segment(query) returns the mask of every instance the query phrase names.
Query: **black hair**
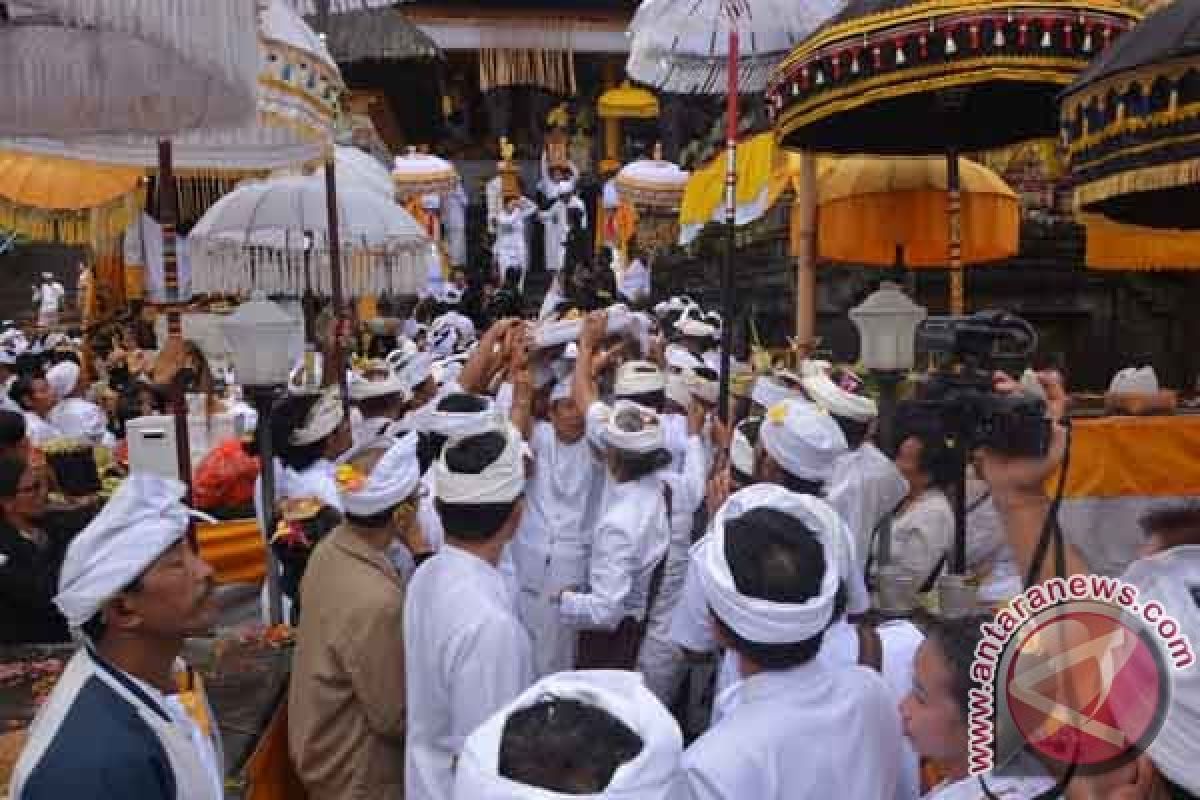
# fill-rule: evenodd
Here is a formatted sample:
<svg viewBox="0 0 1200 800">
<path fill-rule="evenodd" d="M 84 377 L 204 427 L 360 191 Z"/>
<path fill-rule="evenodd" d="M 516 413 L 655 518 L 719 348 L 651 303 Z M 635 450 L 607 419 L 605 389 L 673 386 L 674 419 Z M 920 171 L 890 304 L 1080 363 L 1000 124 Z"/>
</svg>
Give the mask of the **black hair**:
<svg viewBox="0 0 1200 800">
<path fill-rule="evenodd" d="M 812 531 L 794 517 L 773 509 L 755 509 L 726 522 L 725 557 L 738 592 L 747 596 L 779 603 L 801 604 L 818 595 L 827 569 L 837 569 L 837 565 L 827 564 L 822 546 Z M 714 613 L 718 625 L 737 653 L 767 671 L 787 670 L 810 662 L 818 654 L 823 638 L 823 632 L 801 642 L 785 644 L 763 644 L 749 641 L 737 634 Z"/>
<path fill-rule="evenodd" d="M 447 395 L 440 400 L 436 407 L 438 411 L 450 413 L 478 413 L 487 410 L 488 406 L 486 399 L 480 396 L 461 392 Z"/>
<path fill-rule="evenodd" d="M 778 472 L 780 476 L 779 484 L 794 493 L 819 497 L 824 497 L 825 486 L 824 482 L 808 480 L 796 477 L 780 466 Z"/>
<path fill-rule="evenodd" d="M 947 664 L 951 677 L 951 688 L 964 720 L 969 716 L 969 694 L 974 682 L 971 674 L 976 648 L 982 638 L 983 625 L 991 621 L 990 616 L 977 614 L 955 619 L 939 617 L 931 614 L 921 614 L 918 619 L 927 639 L 935 645 Z"/>
<path fill-rule="evenodd" d="M 930 476 L 930 486 L 944 489 L 953 485 L 960 478 L 953 452 L 947 445 L 944 437 L 937 431 L 922 429 L 918 426 L 906 428 L 901 427 L 895 439 L 898 447 L 911 437 L 917 439 L 922 446 L 918 461 L 919 469 Z"/>
<path fill-rule="evenodd" d="M 835 415 L 831 415 L 834 421 L 842 431 L 847 441 L 849 450 L 857 450 L 865 441 L 870 428 L 870 423 L 850 419 L 846 417 Z"/>
<path fill-rule="evenodd" d="M 597 794 L 607 789 L 618 768 L 636 758 L 645 746 L 641 737 L 619 719 L 603 709 L 574 699 L 551 696 L 511 714 L 505 722 L 498 755 L 498 771 L 502 777 L 523 785 L 572 795 Z"/>
<path fill-rule="evenodd" d="M 99 609 L 80 627 L 84 634 L 94 643 L 99 644 L 107 629 L 103 616 L 103 609 Z M 139 592 L 142 588 L 142 576 L 140 575 L 121 591 L 130 592 Z"/>
<path fill-rule="evenodd" d="M 0 498 L 9 499 L 16 497 L 21 477 L 25 474 L 29 466 L 27 459 L 18 456 L 8 455 L 0 458 Z"/>
<path fill-rule="evenodd" d="M 17 412 L 6 410 L 0 410 L 0 447 L 9 448 L 19 445 L 26 437 L 26 425 L 24 416 Z"/>
<path fill-rule="evenodd" d="M 398 391 L 394 393 L 359 400 L 357 404 L 364 417 L 369 419 L 379 417 L 390 416 L 394 414 L 398 405 L 402 393 Z"/>
<path fill-rule="evenodd" d="M 295 430 L 303 427 L 309 414 L 320 398 L 319 395 L 295 395 L 289 394 L 282 398 L 276 406 L 270 418 L 271 434 L 278 456 L 284 465 L 298 471 L 303 471 L 319 461 L 324 452 L 325 440 L 305 445 L 294 445 L 290 443 L 290 437 Z"/>
<path fill-rule="evenodd" d="M 33 383 L 38 380 L 45 380 L 45 375 L 39 369 L 21 374 L 13 384 L 10 390 L 10 398 L 26 411 L 32 411 L 31 398 L 33 391 Z"/>
<path fill-rule="evenodd" d="M 1183 541 L 1200 543 L 1200 502 L 1192 501 L 1172 503 L 1154 507 L 1140 518 L 1139 523 L 1146 535 L 1160 534 Z"/>
<path fill-rule="evenodd" d="M 438 499 L 435 504 L 448 536 L 468 541 L 481 542 L 489 540 L 499 532 L 511 516 L 520 498 L 504 503 L 450 504 Z M 504 435 L 493 431 L 464 438 L 452 444 L 444 453 L 446 465 L 453 473 L 479 475 L 502 455 L 508 444 Z"/>
</svg>

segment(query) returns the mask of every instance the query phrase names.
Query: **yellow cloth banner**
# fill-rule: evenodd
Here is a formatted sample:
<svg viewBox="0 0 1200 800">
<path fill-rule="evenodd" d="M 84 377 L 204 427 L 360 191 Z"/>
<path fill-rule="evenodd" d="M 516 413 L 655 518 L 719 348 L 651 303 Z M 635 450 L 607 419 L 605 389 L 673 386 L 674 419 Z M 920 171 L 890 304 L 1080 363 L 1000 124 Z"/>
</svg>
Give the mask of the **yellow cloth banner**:
<svg viewBox="0 0 1200 800">
<path fill-rule="evenodd" d="M 1200 416 L 1169 416 L 1165 417 L 1115 417 L 1093 420 L 1078 420 L 1073 425 L 1071 461 L 1064 496 L 1068 499 L 1129 497 L 1158 498 L 1200 496 Z M 1053 492 L 1059 479 L 1055 476 L 1048 483 L 1048 491 Z"/>
</svg>

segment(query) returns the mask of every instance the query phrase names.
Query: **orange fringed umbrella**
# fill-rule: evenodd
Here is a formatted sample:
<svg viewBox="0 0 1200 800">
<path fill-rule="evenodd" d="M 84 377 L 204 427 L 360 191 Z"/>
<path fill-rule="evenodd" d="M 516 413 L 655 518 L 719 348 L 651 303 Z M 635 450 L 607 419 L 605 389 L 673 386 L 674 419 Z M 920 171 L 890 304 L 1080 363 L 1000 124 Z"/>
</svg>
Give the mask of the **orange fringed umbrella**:
<svg viewBox="0 0 1200 800">
<path fill-rule="evenodd" d="M 898 253 L 906 267 L 946 269 L 950 230 L 947 225 L 947 165 L 944 157 L 906 158 L 850 157 L 832 160 L 818 182 L 818 254 L 824 260 L 888 267 L 896 265 Z M 988 264 L 1010 258 L 1018 252 L 1020 211 L 1017 194 L 994 172 L 970 160 L 960 159 L 962 194 L 962 255 L 964 264 Z"/>
<path fill-rule="evenodd" d="M 1148 271 L 1157 270 L 1200 270 L 1200 232 L 1188 230 L 1159 229 L 1114 222 L 1102 216 L 1093 214 L 1080 214 L 1079 220 L 1086 228 L 1086 264 L 1089 269 L 1104 270 Z"/>
</svg>

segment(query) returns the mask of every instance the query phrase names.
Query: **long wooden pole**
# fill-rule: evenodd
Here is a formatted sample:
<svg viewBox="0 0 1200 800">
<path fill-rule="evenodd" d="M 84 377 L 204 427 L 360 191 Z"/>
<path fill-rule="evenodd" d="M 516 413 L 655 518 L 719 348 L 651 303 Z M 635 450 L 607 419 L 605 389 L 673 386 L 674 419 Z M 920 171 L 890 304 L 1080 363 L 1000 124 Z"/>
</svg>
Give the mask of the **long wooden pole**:
<svg viewBox="0 0 1200 800">
<path fill-rule="evenodd" d="M 801 154 L 799 183 L 794 222 L 798 227 L 796 262 L 796 327 L 795 340 L 797 348 L 805 355 L 811 354 L 815 346 L 816 311 L 817 201 L 816 157 L 813 153 L 806 151 Z"/>
<path fill-rule="evenodd" d="M 178 221 L 176 188 L 173 171 L 173 156 L 171 142 L 165 139 L 158 142 L 158 171 L 156 212 L 163 237 L 163 272 L 164 300 L 167 305 L 168 340 L 176 340 L 182 345 L 182 320 L 179 305 L 183 300 L 180 288 L 177 252 L 176 227 Z M 188 487 L 186 500 L 190 502 L 191 488 L 191 465 L 187 399 L 184 387 L 177 373 L 171 379 L 170 394 L 176 441 L 177 467 L 180 479 Z"/>
<path fill-rule="evenodd" d="M 959 159 L 957 150 L 951 149 L 947 155 L 947 187 L 949 238 L 950 300 L 951 313 L 957 315 L 965 314 L 965 296 L 962 254 L 962 216 Z"/>
</svg>

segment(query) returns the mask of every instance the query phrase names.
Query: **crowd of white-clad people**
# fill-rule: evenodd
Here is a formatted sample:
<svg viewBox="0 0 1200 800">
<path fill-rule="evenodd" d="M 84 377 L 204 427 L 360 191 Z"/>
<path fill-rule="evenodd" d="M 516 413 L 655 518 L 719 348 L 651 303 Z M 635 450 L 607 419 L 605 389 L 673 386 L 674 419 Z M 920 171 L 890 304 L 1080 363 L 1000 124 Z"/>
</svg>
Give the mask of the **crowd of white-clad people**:
<svg viewBox="0 0 1200 800">
<path fill-rule="evenodd" d="M 718 415 L 721 317 L 680 296 L 640 312 L 620 305 L 589 312 L 564 303 L 536 320 L 500 319 L 478 334 L 450 297 L 430 329 L 411 327 L 382 359 L 357 361 L 347 380 L 348 403 L 300 367 L 269 424 L 279 456 L 272 466 L 279 503 L 269 533 L 297 640 L 287 701 L 290 762 L 310 799 L 507 800 L 585 797 L 627 800 L 862 800 L 1189 797 L 1200 794 L 1200 674 L 1178 672 L 1165 725 L 1144 756 L 1103 772 L 1070 775 L 1026 752 L 1020 774 L 968 774 L 968 690 L 982 616 L 882 620 L 870 613 L 881 529 L 890 528 L 889 563 L 927 592 L 946 570 L 956 527 L 948 492 L 956 477 L 944 439 L 900 425 L 893 453 L 875 446 L 876 405 L 855 374 L 814 360 L 739 382 L 729 422 Z M 39 717 L 13 779 L 13 800 L 84 798 L 221 798 L 218 718 L 200 726 L 172 700 L 179 644 L 212 623 L 212 576 L 190 547 L 192 524 L 179 484 L 135 474 L 67 551 L 55 603 L 88 640 Z M 1019 593 L 1050 503 L 1042 486 L 1062 456 L 1060 428 L 1055 446 L 1040 460 L 976 453 L 968 486 L 967 567 L 978 580 L 981 612 Z M 1149 547 L 1126 577 L 1165 605 L 1199 644 L 1200 511 L 1177 507 L 1147 518 Z M 1055 420 L 1064 416 L 1065 392 L 1055 375 L 1019 384 L 998 376 L 998 392 L 1041 391 Z M 1070 567 L 1087 570 L 1072 550 Z"/>
</svg>

